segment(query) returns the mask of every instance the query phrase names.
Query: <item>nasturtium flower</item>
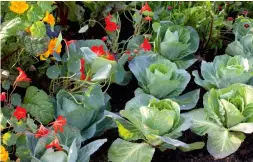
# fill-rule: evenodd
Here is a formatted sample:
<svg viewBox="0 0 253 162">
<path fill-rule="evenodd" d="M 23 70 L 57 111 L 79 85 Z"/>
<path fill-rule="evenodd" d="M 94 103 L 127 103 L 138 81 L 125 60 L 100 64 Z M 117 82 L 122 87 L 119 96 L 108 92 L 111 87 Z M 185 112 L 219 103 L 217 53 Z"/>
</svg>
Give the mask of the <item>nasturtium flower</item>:
<svg viewBox="0 0 253 162">
<path fill-rule="evenodd" d="M 144 51 L 150 51 L 151 49 L 151 45 L 148 40 L 149 39 L 145 38 L 144 41 L 140 46 L 143 50 L 144 48 Z"/>
<path fill-rule="evenodd" d="M 7 162 L 9 158 L 8 150 L 7 152 L 6 150 L 1 144 L 0 149 L 0 161 L 3 162 Z"/>
<path fill-rule="evenodd" d="M 46 14 L 46 16 L 44 17 L 42 21 L 47 23 L 53 26 L 54 24 L 55 26 L 55 20 L 54 16 L 47 11 Z"/>
<path fill-rule="evenodd" d="M 228 17 L 227 20 L 229 21 L 233 21 L 234 20 L 233 17 Z"/>
<path fill-rule="evenodd" d="M 23 14 L 29 7 L 29 5 L 24 1 L 11 1 L 10 4 L 11 2 L 10 9 L 10 10 L 18 14 Z"/>
<path fill-rule="evenodd" d="M 152 17 L 148 16 L 144 18 L 146 21 L 152 21 Z"/>
<path fill-rule="evenodd" d="M 81 60 L 80 58 L 80 62 L 81 66 L 80 71 L 81 75 L 80 76 L 80 80 L 85 80 L 86 78 L 86 76 L 84 72 L 85 68 L 85 61 L 83 57 Z"/>
<path fill-rule="evenodd" d="M 53 122 L 53 126 L 55 133 L 58 133 L 58 131 L 63 132 L 64 132 L 64 129 L 63 128 L 66 124 L 67 123 L 66 118 L 65 118 L 62 116 L 58 116 L 58 119 L 57 117 L 56 121 Z"/>
<path fill-rule="evenodd" d="M 168 8 L 167 8 L 169 11 L 173 9 L 173 7 L 172 6 L 168 6 Z"/>
<path fill-rule="evenodd" d="M 108 51 L 106 57 L 108 60 L 113 60 L 111 61 L 115 60 L 115 59 L 114 55 L 109 53 Z"/>
<path fill-rule="evenodd" d="M 1 102 L 5 102 L 6 100 L 6 92 L 2 92 L 0 96 L 0 100 Z"/>
<path fill-rule="evenodd" d="M 17 106 L 13 114 L 13 116 L 14 116 L 19 120 L 23 118 L 26 118 L 26 113 L 27 113 L 26 109 L 19 106 Z"/>
<path fill-rule="evenodd" d="M 99 45 L 101 46 L 92 46 L 91 49 L 97 56 L 101 56 L 105 54 L 105 49 L 104 51 L 103 45 Z"/>
<path fill-rule="evenodd" d="M 109 12 L 109 14 L 106 18 L 105 16 L 105 22 L 106 24 L 105 29 L 106 31 L 113 32 L 117 30 L 119 26 L 117 26 L 116 22 L 111 21 L 112 17 L 110 14 Z"/>
<path fill-rule="evenodd" d="M 60 42 L 56 48 L 56 44 L 58 39 L 56 38 L 52 39 L 51 39 L 48 45 L 48 49 L 45 53 L 41 54 L 40 55 L 40 60 L 46 60 L 46 58 L 47 58 L 55 52 L 58 54 L 60 54 L 62 47 L 61 43 Z"/>
<path fill-rule="evenodd" d="M 30 82 L 31 80 L 32 79 L 28 78 L 24 71 L 19 67 L 16 69 L 19 71 L 19 75 L 16 79 L 14 83 L 14 84 L 18 84 L 16 83 L 26 81 Z"/>
<path fill-rule="evenodd" d="M 46 145 L 46 148 L 50 148 L 54 147 L 55 148 L 59 151 L 63 150 L 60 145 L 59 141 L 56 137 L 51 143 Z"/>
<path fill-rule="evenodd" d="M 250 25 L 248 24 L 244 24 L 245 29 L 246 28 L 250 27 Z"/>
<path fill-rule="evenodd" d="M 108 38 L 106 37 L 108 36 L 104 36 L 104 38 L 103 36 L 101 40 L 105 42 Z"/>
<path fill-rule="evenodd" d="M 148 4 L 148 2 L 146 2 L 144 6 L 141 8 L 140 13 L 144 12 L 145 11 L 152 11 L 152 10 Z"/>
<path fill-rule="evenodd" d="M 49 134 L 50 130 L 45 127 L 41 124 L 35 135 L 35 138 L 38 138 L 43 137 Z"/>
</svg>

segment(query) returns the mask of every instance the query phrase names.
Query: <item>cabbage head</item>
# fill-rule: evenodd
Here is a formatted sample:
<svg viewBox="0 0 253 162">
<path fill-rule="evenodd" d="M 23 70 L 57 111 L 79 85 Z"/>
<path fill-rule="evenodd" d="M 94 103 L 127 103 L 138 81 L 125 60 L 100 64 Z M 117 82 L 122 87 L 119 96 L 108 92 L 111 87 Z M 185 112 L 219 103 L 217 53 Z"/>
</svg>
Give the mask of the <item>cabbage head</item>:
<svg viewBox="0 0 253 162">
<path fill-rule="evenodd" d="M 187 85 L 190 80 L 190 76 L 186 71 L 182 69 L 178 69 L 176 65 L 170 61 L 166 59 L 159 57 L 158 58 L 156 54 L 147 54 L 143 55 L 139 55 L 134 58 L 129 64 L 129 67 L 131 71 L 137 79 L 139 85 L 145 93 L 150 94 L 160 99 L 170 97 L 179 96 L 183 91 Z"/>
<path fill-rule="evenodd" d="M 127 103 L 125 109 L 120 111 L 121 116 L 111 113 L 108 114 L 108 116 L 113 118 L 116 122 L 118 126 L 118 130 L 119 134 L 122 139 L 117 139 L 112 145 L 109 150 L 109 161 L 116 162 L 121 162 L 125 161 L 138 162 L 140 161 L 147 162 L 151 161 L 153 155 L 156 147 L 162 150 L 169 149 L 176 149 L 177 147 L 183 151 L 189 151 L 202 148 L 204 146 L 202 142 L 198 142 L 190 144 L 187 144 L 177 139 L 182 135 L 182 131 L 187 130 L 191 126 L 191 122 L 188 121 L 184 116 L 180 114 L 180 106 L 175 102 L 169 99 L 165 99 L 161 100 L 157 99 L 150 95 L 142 94 L 135 97 Z M 142 143 L 136 143 L 137 140 L 146 141 Z"/>
<path fill-rule="evenodd" d="M 216 56 L 213 62 L 210 62 L 202 61 L 201 68 L 201 74 L 203 78 L 203 81 L 200 77 L 197 71 L 193 71 L 193 76 L 195 76 L 195 82 L 206 89 L 217 88 L 224 88 L 229 86 L 235 83 L 247 83 L 253 76 L 253 58 L 250 59 L 244 58 L 241 56 L 236 56 L 232 57 L 227 55 L 223 55 L 221 56 Z"/>
<path fill-rule="evenodd" d="M 226 54 L 233 56 L 239 55 L 243 57 L 248 58 L 248 59 L 253 58 L 253 34 L 248 34 L 244 36 L 239 40 L 240 41 L 236 40 L 228 45 L 226 49 Z"/>
<path fill-rule="evenodd" d="M 176 63 L 179 68 L 185 69 L 192 65 L 196 60 L 193 55 L 197 50 L 199 46 L 199 37 L 197 31 L 193 28 L 189 26 L 171 25 L 161 25 L 158 29 L 156 39 L 155 37 L 154 48 L 155 52 L 160 54 L 167 59 L 171 61 Z"/>
<path fill-rule="evenodd" d="M 185 115 L 192 118 L 193 124 L 191 130 L 197 134 L 202 136 L 206 134 L 208 135 L 207 145 L 207 149 L 211 155 L 218 159 L 228 156 L 233 153 L 238 149 L 245 138 L 244 133 L 249 134 L 253 132 L 253 87 L 248 85 L 237 83 L 239 84 L 234 84 L 226 88 L 216 90 L 212 89 L 204 95 L 204 108 L 193 110 Z"/>
</svg>

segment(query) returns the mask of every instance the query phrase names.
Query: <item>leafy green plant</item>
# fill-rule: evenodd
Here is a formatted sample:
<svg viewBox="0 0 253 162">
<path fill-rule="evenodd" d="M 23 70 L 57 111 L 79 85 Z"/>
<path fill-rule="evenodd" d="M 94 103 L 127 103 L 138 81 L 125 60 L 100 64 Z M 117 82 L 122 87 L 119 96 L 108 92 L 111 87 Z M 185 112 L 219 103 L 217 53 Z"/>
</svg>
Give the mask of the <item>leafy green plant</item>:
<svg viewBox="0 0 253 162">
<path fill-rule="evenodd" d="M 138 89 L 137 88 L 136 93 L 145 93 L 150 94 L 160 99 L 164 99 L 169 97 L 172 98 L 177 98 L 184 90 L 190 80 L 190 76 L 186 71 L 182 69 L 178 69 L 176 65 L 168 60 L 156 54 L 152 53 L 145 53 L 137 56 L 129 63 L 129 67 L 132 72 L 137 79 L 138 83 L 142 90 Z M 187 94 L 181 98 L 188 98 L 189 100 L 185 103 L 179 104 L 186 109 L 192 108 L 196 105 L 199 95 L 198 97 L 199 90 Z M 186 106 L 188 102 L 191 105 Z"/>
<path fill-rule="evenodd" d="M 240 41 L 242 38 L 248 34 L 253 34 L 253 19 L 246 17 L 242 16 L 238 16 L 240 17 L 236 18 L 235 23 L 233 25 L 233 32 L 235 35 L 235 40 L 236 40 Z"/>
<path fill-rule="evenodd" d="M 226 49 L 226 54 L 234 56 L 238 55 L 246 58 L 251 59 L 253 55 L 253 34 L 246 34 L 245 36 L 241 36 L 243 37 L 239 40 L 236 40 L 229 44 Z"/>
<path fill-rule="evenodd" d="M 108 95 L 104 95 L 100 87 L 95 85 L 90 87 L 84 92 L 83 91 L 71 93 L 65 90 L 60 90 L 56 97 L 57 107 L 56 112 L 57 116 L 62 115 L 67 119 L 67 123 L 72 126 L 80 130 L 81 131 L 82 139 L 83 140 L 89 139 L 94 136 L 103 133 L 104 130 L 109 128 L 113 126 L 112 120 L 105 118 L 104 110 L 109 110 L 109 101 L 110 97 Z"/>
<path fill-rule="evenodd" d="M 26 141 L 29 148 L 30 153 L 29 155 L 32 159 L 32 161 L 39 162 L 49 162 L 53 161 L 60 162 L 88 162 L 92 154 L 107 141 L 106 139 L 102 139 L 91 142 L 86 145 L 82 147 L 81 146 L 81 140 L 82 142 L 80 131 L 77 129 L 68 125 L 66 125 L 63 132 L 58 133 L 55 137 L 55 136 L 53 131 L 49 132 L 47 136 L 44 136 L 38 139 L 37 139 L 33 136 L 27 133 L 26 136 Z M 55 138 L 56 138 L 58 139 L 60 144 L 63 149 L 64 150 L 55 150 L 52 148 L 47 148 L 46 150 L 46 146 Z"/>
<path fill-rule="evenodd" d="M 109 53 L 108 49 L 103 41 L 95 39 L 97 40 L 90 40 L 82 41 L 84 40 L 77 41 L 73 40 L 66 48 L 67 52 L 62 57 L 58 57 L 54 65 L 50 66 L 47 70 L 47 76 L 52 79 L 51 88 L 49 89 L 54 89 L 54 85 L 59 83 L 56 81 L 63 79 L 63 84 L 57 86 L 64 89 L 69 89 L 70 86 L 72 91 L 77 90 L 83 87 L 88 87 L 93 84 L 108 83 L 116 83 L 122 85 L 126 85 L 131 78 L 131 73 L 124 71 L 124 65 L 128 57 L 123 56 L 117 60 L 114 55 Z"/>
<path fill-rule="evenodd" d="M 161 54 L 162 56 L 171 61 L 175 62 L 179 69 L 180 68 L 185 69 L 192 65 L 196 60 L 194 57 L 193 53 L 196 52 L 199 46 L 199 38 L 198 34 L 196 30 L 189 26 L 183 27 L 185 26 L 175 25 L 158 24 L 154 25 L 153 23 L 153 26 L 155 26 L 155 30 L 157 33 L 156 37 L 154 41 L 154 52 Z"/>
<path fill-rule="evenodd" d="M 191 130 L 195 133 L 202 136 L 208 133 L 207 149 L 211 155 L 217 158 L 223 158 L 233 153 L 238 149 L 245 138 L 244 133 L 249 134 L 253 132 L 253 87 L 248 85 L 242 84 L 234 84 L 226 88 L 217 90 L 212 89 L 204 95 L 204 108 L 193 110 L 185 115 L 192 118 L 193 124 Z"/>
<path fill-rule="evenodd" d="M 248 59 L 241 56 L 236 56 L 232 57 L 227 55 L 224 55 L 220 56 L 216 56 L 213 62 L 210 62 L 202 61 L 201 68 L 201 75 L 203 76 L 204 80 L 201 79 L 197 71 L 193 71 L 193 76 L 195 76 L 195 82 L 206 89 L 219 88 L 224 88 L 229 86 L 235 83 L 247 83 L 253 76 L 253 59 Z"/>
<path fill-rule="evenodd" d="M 111 113 L 107 115 L 115 120 L 117 124 L 120 137 L 125 140 L 119 139 L 115 140 L 110 148 L 108 153 L 109 161 L 116 162 L 121 162 L 125 161 L 130 162 L 136 162 L 138 161 L 147 162 L 151 161 L 153 155 L 156 147 L 162 150 L 179 148 L 183 151 L 190 151 L 196 149 L 200 149 L 204 146 L 202 142 L 198 142 L 190 144 L 187 144 L 177 139 L 182 135 L 182 131 L 186 130 L 192 125 L 189 121 L 180 114 L 180 106 L 175 102 L 169 99 L 159 100 L 150 95 L 142 94 L 136 96 L 126 104 L 125 110 L 121 110 L 120 113 L 121 117 L 115 114 Z M 133 142 L 139 140 L 144 141 L 141 143 Z"/>
<path fill-rule="evenodd" d="M 54 116 L 54 108 L 50 98 L 43 90 L 39 90 L 39 89 L 33 86 L 31 86 L 27 88 L 26 93 L 22 106 L 26 108 L 29 113 L 42 123 L 44 124 L 48 124 L 49 122 L 53 120 Z"/>
</svg>

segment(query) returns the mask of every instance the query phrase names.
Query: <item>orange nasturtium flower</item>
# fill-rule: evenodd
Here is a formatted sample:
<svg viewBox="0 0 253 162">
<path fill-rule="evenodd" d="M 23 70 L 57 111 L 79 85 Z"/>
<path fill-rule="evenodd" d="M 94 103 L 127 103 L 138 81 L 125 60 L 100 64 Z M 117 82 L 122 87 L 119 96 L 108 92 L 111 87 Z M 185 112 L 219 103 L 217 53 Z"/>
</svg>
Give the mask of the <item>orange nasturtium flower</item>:
<svg viewBox="0 0 253 162">
<path fill-rule="evenodd" d="M 11 11 L 12 11 L 18 14 L 23 14 L 29 7 L 29 5 L 24 1 L 12 1 L 9 3 L 11 3 L 10 7 L 9 7 Z"/>
<path fill-rule="evenodd" d="M 51 143 L 46 145 L 46 148 L 52 148 L 52 147 L 57 149 L 59 151 L 63 150 L 60 145 L 60 143 L 58 139 L 56 137 Z"/>
<path fill-rule="evenodd" d="M 6 150 L 1 144 L 0 149 L 0 161 L 3 162 L 7 162 L 9 158 L 8 150 L 7 152 Z"/>
<path fill-rule="evenodd" d="M 47 11 L 46 14 L 46 15 L 43 19 L 42 21 L 47 23 L 51 25 L 55 25 L 55 20 L 54 16 Z"/>
<path fill-rule="evenodd" d="M 48 45 L 48 49 L 45 53 L 41 54 L 40 55 L 40 60 L 46 60 L 46 58 L 48 58 L 51 53 L 51 55 L 55 52 L 58 54 L 60 54 L 62 46 L 60 42 L 57 47 L 56 49 L 57 38 L 53 38 L 55 39 L 51 39 Z"/>
<path fill-rule="evenodd" d="M 18 83 L 19 82 L 25 82 L 23 81 L 31 82 L 31 79 L 27 77 L 26 73 L 19 67 L 17 69 L 19 72 L 19 74 L 14 83 L 14 85 Z"/>
</svg>

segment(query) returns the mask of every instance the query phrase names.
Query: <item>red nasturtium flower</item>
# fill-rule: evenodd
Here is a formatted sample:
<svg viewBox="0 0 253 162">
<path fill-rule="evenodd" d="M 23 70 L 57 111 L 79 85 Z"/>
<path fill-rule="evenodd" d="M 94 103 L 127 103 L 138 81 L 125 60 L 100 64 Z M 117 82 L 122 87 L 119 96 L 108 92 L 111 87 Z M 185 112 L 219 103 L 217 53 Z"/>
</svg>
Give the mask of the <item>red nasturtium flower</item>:
<svg viewBox="0 0 253 162">
<path fill-rule="evenodd" d="M 234 20 L 233 17 L 228 17 L 227 20 L 229 21 L 233 21 Z"/>
<path fill-rule="evenodd" d="M 220 6 L 222 5 L 218 6 L 218 10 L 221 11 L 222 10 L 222 6 Z"/>
<path fill-rule="evenodd" d="M 144 48 L 144 51 L 150 51 L 151 49 L 151 45 L 148 40 L 149 39 L 145 38 L 144 41 L 140 46 L 143 50 Z"/>
<path fill-rule="evenodd" d="M 150 11 L 151 13 L 152 9 L 149 7 L 148 2 L 146 2 L 144 6 L 143 5 L 140 11 L 141 15 L 143 11 Z"/>
<path fill-rule="evenodd" d="M 152 17 L 148 16 L 144 18 L 146 21 L 152 21 Z"/>
<path fill-rule="evenodd" d="M 6 100 L 6 92 L 2 92 L 0 96 L 0 100 L 1 102 L 5 102 Z"/>
<path fill-rule="evenodd" d="M 13 116 L 14 116 L 19 120 L 23 118 L 26 118 L 26 111 L 27 113 L 26 109 L 19 106 L 17 106 L 13 114 Z"/>
<path fill-rule="evenodd" d="M 105 21 L 106 25 L 105 30 L 110 32 L 114 32 L 115 31 L 119 28 L 116 23 L 116 22 L 111 21 L 112 17 L 112 15 L 110 15 L 110 12 L 106 18 L 105 16 Z"/>
<path fill-rule="evenodd" d="M 173 9 L 173 7 L 172 6 L 168 6 L 168 8 L 167 8 L 169 11 Z"/>
<path fill-rule="evenodd" d="M 80 80 L 85 80 L 86 78 L 86 76 L 84 72 L 85 68 L 85 61 L 83 57 L 81 60 L 80 58 L 80 65 L 81 63 L 80 71 L 81 75 L 80 76 Z"/>
<path fill-rule="evenodd" d="M 109 61 L 110 60 L 114 61 L 115 59 L 114 55 L 109 53 L 108 51 L 106 57 Z"/>
<path fill-rule="evenodd" d="M 246 28 L 250 27 L 250 25 L 248 24 L 244 24 L 245 29 Z"/>
<path fill-rule="evenodd" d="M 104 36 L 104 38 L 103 36 L 101 40 L 105 42 L 107 40 L 107 36 Z"/>
<path fill-rule="evenodd" d="M 49 134 L 50 130 L 45 127 L 41 124 L 35 135 L 35 138 L 39 138 L 45 136 Z"/>
<path fill-rule="evenodd" d="M 19 75 L 16 79 L 14 83 L 15 84 L 19 83 L 17 82 L 29 81 L 30 83 L 31 79 L 29 78 L 28 78 L 24 71 L 19 67 L 16 69 L 19 71 Z"/>
<path fill-rule="evenodd" d="M 46 145 L 46 148 L 50 148 L 53 147 L 57 149 L 59 151 L 63 150 L 60 145 L 59 141 L 56 137 L 51 143 Z"/>
<path fill-rule="evenodd" d="M 71 44 L 76 42 L 76 40 L 69 40 L 71 41 L 64 40 L 66 41 L 66 45 L 69 46 Z"/>
<path fill-rule="evenodd" d="M 244 15 L 247 15 L 248 13 L 247 9 L 246 11 L 245 9 L 243 12 Z"/>
<path fill-rule="evenodd" d="M 92 46 L 91 49 L 93 52 L 97 54 L 97 56 L 103 56 L 101 55 L 105 54 L 105 49 L 104 51 L 103 45 L 99 45 L 101 46 Z"/>
<path fill-rule="evenodd" d="M 64 131 L 63 127 L 66 125 L 66 118 L 65 118 L 62 116 L 57 116 L 59 117 L 55 120 L 57 121 L 51 122 L 53 123 L 53 127 L 56 134 L 57 133 L 59 129 L 60 132 L 62 132 Z"/>
</svg>

